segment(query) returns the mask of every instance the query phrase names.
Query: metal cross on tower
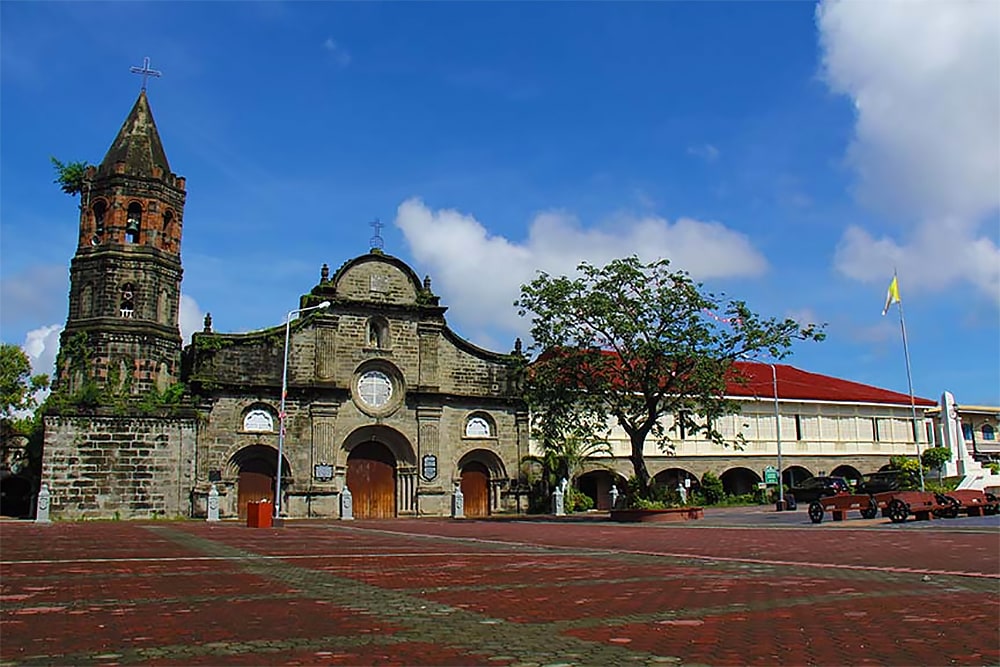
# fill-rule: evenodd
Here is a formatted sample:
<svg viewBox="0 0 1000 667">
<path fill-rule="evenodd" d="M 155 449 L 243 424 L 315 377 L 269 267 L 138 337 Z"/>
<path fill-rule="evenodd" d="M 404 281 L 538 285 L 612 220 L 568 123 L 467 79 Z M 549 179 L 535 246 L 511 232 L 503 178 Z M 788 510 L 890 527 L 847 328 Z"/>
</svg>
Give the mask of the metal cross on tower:
<svg viewBox="0 0 1000 667">
<path fill-rule="evenodd" d="M 375 235 L 370 240 L 370 248 L 375 249 L 382 250 L 384 246 L 384 242 L 381 236 L 380 231 L 384 224 L 380 222 L 379 218 L 375 218 L 375 220 L 369 223 L 375 230 Z"/>
<path fill-rule="evenodd" d="M 146 91 L 147 80 L 149 76 L 160 77 L 162 73 L 161 72 L 150 68 L 150 58 L 145 56 L 142 68 L 135 66 L 130 67 L 130 72 L 143 75 L 142 91 Z"/>
</svg>

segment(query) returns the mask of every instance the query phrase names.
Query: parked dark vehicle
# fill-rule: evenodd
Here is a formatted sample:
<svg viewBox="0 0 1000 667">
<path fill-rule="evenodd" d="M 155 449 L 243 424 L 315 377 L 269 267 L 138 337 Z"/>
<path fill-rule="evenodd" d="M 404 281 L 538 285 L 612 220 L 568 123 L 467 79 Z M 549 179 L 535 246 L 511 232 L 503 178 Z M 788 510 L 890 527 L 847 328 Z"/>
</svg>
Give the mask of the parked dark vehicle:
<svg viewBox="0 0 1000 667">
<path fill-rule="evenodd" d="M 847 481 L 844 477 L 817 476 L 802 481 L 787 492 L 786 499 L 790 496 L 789 509 L 794 509 L 799 502 L 807 504 L 820 498 L 848 492 L 850 488 Z"/>
<path fill-rule="evenodd" d="M 875 494 L 895 491 L 919 489 L 919 481 L 913 473 L 902 470 L 888 470 L 865 475 L 862 481 L 856 488 L 856 493 L 863 494 Z"/>
</svg>

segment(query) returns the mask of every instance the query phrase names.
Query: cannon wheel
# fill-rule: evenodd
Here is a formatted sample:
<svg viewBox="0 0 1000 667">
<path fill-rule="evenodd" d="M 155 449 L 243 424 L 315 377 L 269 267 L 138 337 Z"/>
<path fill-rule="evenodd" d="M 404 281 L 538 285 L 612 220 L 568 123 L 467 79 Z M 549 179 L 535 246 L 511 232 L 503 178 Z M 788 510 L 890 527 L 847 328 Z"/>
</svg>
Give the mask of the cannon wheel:
<svg viewBox="0 0 1000 667">
<path fill-rule="evenodd" d="M 861 509 L 860 511 L 862 518 L 867 519 L 872 519 L 876 517 L 878 513 L 878 508 L 877 503 L 871 498 L 868 507 Z"/>
<path fill-rule="evenodd" d="M 942 496 L 941 498 L 948 506 L 943 509 L 938 511 L 939 516 L 949 519 L 957 518 L 959 515 L 961 507 L 961 502 L 955 498 L 950 496 Z"/>
<path fill-rule="evenodd" d="M 808 515 L 811 521 L 816 524 L 821 523 L 823 519 L 824 511 L 822 504 L 818 501 L 812 501 L 808 508 Z"/>
<path fill-rule="evenodd" d="M 906 504 L 901 500 L 897 499 L 893 499 L 887 507 L 890 520 L 894 523 L 901 523 L 905 521 L 909 513 L 909 510 Z"/>
</svg>

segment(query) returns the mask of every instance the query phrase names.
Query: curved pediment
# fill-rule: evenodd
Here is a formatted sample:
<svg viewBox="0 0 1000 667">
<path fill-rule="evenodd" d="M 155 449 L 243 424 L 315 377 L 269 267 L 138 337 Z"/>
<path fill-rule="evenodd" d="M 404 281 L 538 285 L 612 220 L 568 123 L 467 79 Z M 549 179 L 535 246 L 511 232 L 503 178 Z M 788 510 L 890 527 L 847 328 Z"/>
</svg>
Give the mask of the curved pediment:
<svg viewBox="0 0 1000 667">
<path fill-rule="evenodd" d="M 423 291 L 419 278 L 411 268 L 397 258 L 380 254 L 371 253 L 356 258 L 346 263 L 332 279 L 335 298 L 342 300 L 386 303 L 406 305 L 417 304 Z"/>
</svg>

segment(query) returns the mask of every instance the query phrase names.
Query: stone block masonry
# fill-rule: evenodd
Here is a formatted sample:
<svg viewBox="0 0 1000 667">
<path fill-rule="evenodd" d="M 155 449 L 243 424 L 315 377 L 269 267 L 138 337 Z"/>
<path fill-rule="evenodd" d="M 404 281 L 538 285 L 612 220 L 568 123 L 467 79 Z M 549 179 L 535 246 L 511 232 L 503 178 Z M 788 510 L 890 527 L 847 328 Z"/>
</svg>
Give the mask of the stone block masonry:
<svg viewBox="0 0 1000 667">
<path fill-rule="evenodd" d="M 195 452 L 197 421 L 191 416 L 167 417 L 100 415 L 63 415 L 46 415 L 42 480 L 48 484 L 51 494 L 51 515 L 53 519 L 121 518 L 121 519 L 191 516 L 191 492 L 195 476 Z"/>
</svg>

